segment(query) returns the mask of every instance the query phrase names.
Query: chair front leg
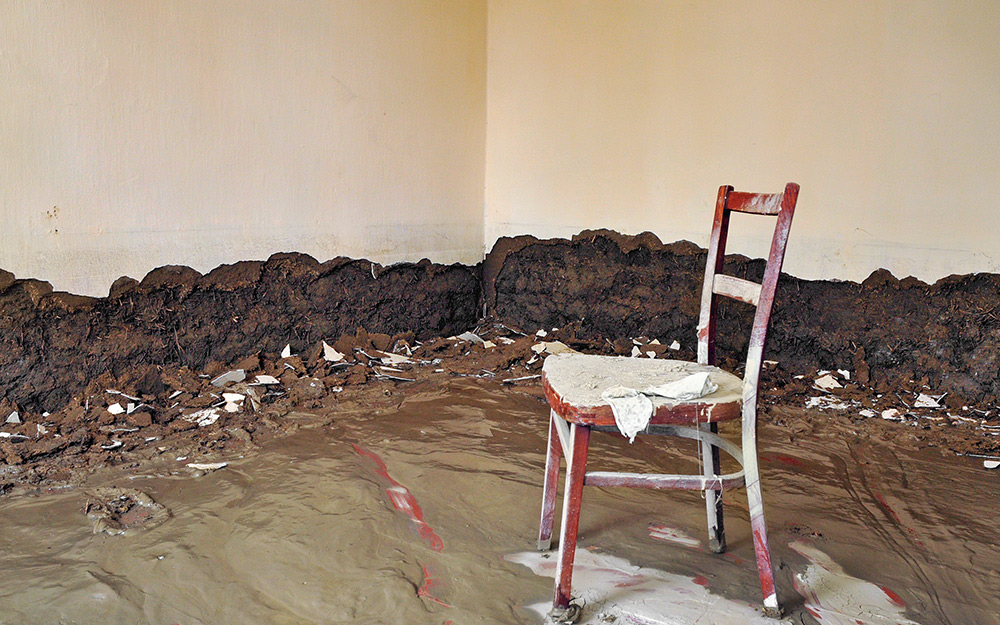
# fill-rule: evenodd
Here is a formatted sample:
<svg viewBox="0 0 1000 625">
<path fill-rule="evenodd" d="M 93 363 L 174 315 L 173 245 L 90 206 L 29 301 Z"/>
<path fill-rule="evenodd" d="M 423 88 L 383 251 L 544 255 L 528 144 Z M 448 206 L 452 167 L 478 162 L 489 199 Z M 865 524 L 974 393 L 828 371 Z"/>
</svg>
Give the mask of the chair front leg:
<svg viewBox="0 0 1000 625">
<path fill-rule="evenodd" d="M 722 490 L 706 490 L 705 495 L 708 531 L 709 535 L 709 549 L 715 553 L 723 553 L 726 549 L 722 494 Z M 703 474 L 709 478 L 720 476 L 721 471 L 720 462 L 720 452 L 718 448 L 706 441 L 702 441 Z M 703 430 L 715 434 L 719 431 L 716 423 L 708 423 L 700 426 Z"/>
<path fill-rule="evenodd" d="M 570 608 L 572 571 L 577 541 L 579 520 L 586 469 L 589 441 L 591 431 L 589 427 L 573 424 L 571 428 L 571 448 L 568 460 L 566 483 L 564 495 L 559 548 L 559 560 L 557 565 L 553 606 L 555 610 L 565 610 Z"/>
<path fill-rule="evenodd" d="M 548 436 L 548 447 L 546 461 L 539 534 L 537 545 L 538 551 L 548 551 L 551 547 L 551 539 L 554 521 L 555 504 L 562 452 L 556 420 L 559 418 L 554 411 L 550 411 L 550 424 Z"/>
</svg>

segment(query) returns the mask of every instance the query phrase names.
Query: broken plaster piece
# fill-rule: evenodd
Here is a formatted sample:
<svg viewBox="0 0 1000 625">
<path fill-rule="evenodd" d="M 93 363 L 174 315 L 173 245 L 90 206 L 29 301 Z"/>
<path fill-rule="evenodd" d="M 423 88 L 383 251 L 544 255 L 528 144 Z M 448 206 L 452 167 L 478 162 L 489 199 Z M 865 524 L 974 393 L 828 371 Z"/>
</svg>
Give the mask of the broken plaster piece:
<svg viewBox="0 0 1000 625">
<path fill-rule="evenodd" d="M 290 344 L 286 344 L 286 345 L 283 349 L 280 355 L 281 358 L 288 358 L 292 356 L 292 352 L 291 349 Z"/>
<path fill-rule="evenodd" d="M 21 424 L 22 422 L 17 411 L 12 411 L 4 423 L 11 424 Z"/>
<path fill-rule="evenodd" d="M 219 417 L 218 408 L 211 407 L 180 417 L 184 420 L 190 422 L 195 423 L 200 427 L 205 427 L 214 423 L 218 420 Z"/>
<path fill-rule="evenodd" d="M 120 391 L 113 389 L 106 389 L 105 391 L 106 393 L 118 395 L 127 399 L 137 402 L 141 401 L 141 398 L 131 396 L 124 393 Z"/>
<path fill-rule="evenodd" d="M 896 421 L 902 421 L 903 417 L 899 410 L 895 409 L 888 409 L 881 412 L 881 418 L 885 420 Z"/>
<path fill-rule="evenodd" d="M 1000 467 L 1000 460 L 984 460 L 983 464 L 986 469 L 995 469 Z"/>
<path fill-rule="evenodd" d="M 681 344 L 676 340 L 674 340 L 668 347 L 668 349 L 675 351 L 677 351 L 681 349 Z"/>
<path fill-rule="evenodd" d="M 215 463 L 188 463 L 186 466 L 189 468 L 200 471 L 204 471 L 208 472 L 217 470 L 228 466 L 228 462 L 219 462 Z"/>
<path fill-rule="evenodd" d="M 328 362 L 338 362 L 344 360 L 345 355 L 329 345 L 324 340 L 322 344 L 324 360 Z"/>
<path fill-rule="evenodd" d="M 815 386 L 823 390 L 827 390 L 828 391 L 833 389 L 842 388 L 842 385 L 831 375 L 828 373 L 815 380 Z"/>
<path fill-rule="evenodd" d="M 475 333 L 467 331 L 457 336 L 457 338 L 467 342 L 483 345 L 485 341 Z"/>
<path fill-rule="evenodd" d="M 641 356 L 641 351 L 638 346 L 634 345 L 632 349 L 631 356 L 631 357 L 636 358 Z"/>
<path fill-rule="evenodd" d="M 835 410 L 845 410 L 851 406 L 843 401 L 839 401 L 828 396 L 809 397 L 805 404 L 806 408 L 832 409 Z"/>
<path fill-rule="evenodd" d="M 280 381 L 276 377 L 269 375 L 257 375 L 254 384 L 259 385 L 271 385 L 280 384 Z"/>
<path fill-rule="evenodd" d="M 553 341 L 549 342 L 540 342 L 532 345 L 531 350 L 537 354 L 547 353 L 551 354 L 574 353 L 576 351 L 560 341 Z"/>
<path fill-rule="evenodd" d="M 866 418 L 873 418 L 879 415 L 874 410 L 868 409 L 863 409 L 859 411 L 859 415 Z"/>
<path fill-rule="evenodd" d="M 377 351 L 376 353 L 383 364 L 389 365 L 406 364 L 414 362 L 405 356 L 393 353 Z"/>
<path fill-rule="evenodd" d="M 116 402 L 116 403 L 109 405 L 107 409 L 108 412 L 113 415 L 119 415 L 125 413 L 125 408 L 122 407 L 120 403 Z"/>
<path fill-rule="evenodd" d="M 232 370 L 220 375 L 211 381 L 211 385 L 221 388 L 231 383 L 238 383 L 244 381 L 246 378 L 245 370 L 241 369 Z"/>
<path fill-rule="evenodd" d="M 935 397 L 922 393 L 920 393 L 917 397 L 913 405 L 916 408 L 927 408 L 938 409 L 942 407 Z"/>
<path fill-rule="evenodd" d="M 223 398 L 225 401 L 224 410 L 231 413 L 240 411 L 240 404 L 244 401 L 245 397 L 244 395 L 237 393 L 223 393 Z"/>
</svg>

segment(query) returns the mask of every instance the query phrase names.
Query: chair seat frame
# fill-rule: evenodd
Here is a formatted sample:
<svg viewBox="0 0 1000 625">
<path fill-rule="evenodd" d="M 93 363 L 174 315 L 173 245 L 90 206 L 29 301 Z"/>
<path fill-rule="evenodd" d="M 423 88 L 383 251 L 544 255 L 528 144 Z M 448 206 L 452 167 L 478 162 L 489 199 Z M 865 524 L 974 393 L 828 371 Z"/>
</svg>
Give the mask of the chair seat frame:
<svg viewBox="0 0 1000 625">
<path fill-rule="evenodd" d="M 703 468 L 702 474 L 651 474 L 586 470 L 591 432 L 618 432 L 616 426 L 587 424 L 573 413 L 571 403 L 547 393 L 551 408 L 538 550 L 550 550 L 561 461 L 565 456 L 567 467 L 553 603 L 553 615 L 571 613 L 571 582 L 584 486 L 645 488 L 659 490 L 697 490 L 705 493 L 709 548 L 718 554 L 726 550 L 722 497 L 722 490 L 746 487 L 751 527 L 765 613 L 771 616 L 780 616 L 781 610 L 776 591 L 764 515 L 757 450 L 757 393 L 773 302 L 800 186 L 790 182 L 780 194 L 759 194 L 734 191 L 732 186 L 720 186 L 706 263 L 698 328 L 698 363 L 715 366 L 716 322 L 719 297 L 729 297 L 756 307 L 746 361 L 740 412 L 742 434 L 740 446 L 718 435 L 718 423 L 698 423 L 695 427 L 676 425 L 651 425 L 639 434 L 667 435 L 698 441 Z M 778 217 L 762 282 L 758 283 L 722 274 L 731 212 Z M 721 475 L 720 451 L 733 458 L 740 466 L 740 471 Z"/>
</svg>

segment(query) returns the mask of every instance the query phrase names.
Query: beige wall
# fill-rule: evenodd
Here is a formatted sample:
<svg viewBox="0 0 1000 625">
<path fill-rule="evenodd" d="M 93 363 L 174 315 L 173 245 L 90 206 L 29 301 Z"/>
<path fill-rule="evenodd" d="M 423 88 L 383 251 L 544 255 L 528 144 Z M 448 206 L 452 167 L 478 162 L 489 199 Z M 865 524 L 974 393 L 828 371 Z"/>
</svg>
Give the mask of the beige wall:
<svg viewBox="0 0 1000 625">
<path fill-rule="evenodd" d="M 955 272 L 1000 271 L 994 189 L 1000 187 L 1000 4 L 993 2 L 746 2 L 463 0 L 134 1 L 54 2 L 0 1 L 0 266 L 21 276 L 49 279 L 56 288 L 101 295 L 120 274 L 139 277 L 158 264 L 187 264 L 205 272 L 218 264 L 296 249 L 324 259 L 346 254 L 386 263 L 424 258 L 475 263 L 500 234 L 570 235 L 585 228 L 608 227 L 631 233 L 652 230 L 666 242 L 685 238 L 704 245 L 715 191 L 724 182 L 749 190 L 777 190 L 790 179 L 804 186 L 786 269 L 803 277 L 861 279 L 878 266 L 930 280 Z M 751 224 L 749 241 L 732 249 L 758 255 L 766 252 L 766 229 Z"/>
<path fill-rule="evenodd" d="M 380 262 L 420 260 L 477 262 L 481 257 L 485 141 L 486 1 L 299 0 L 287 2 L 242 0 L 82 1 L 4 0 L 0 12 L 0 266 L 20 276 L 50 279 L 56 288 L 105 295 L 112 280 L 123 274 L 139 277 L 160 264 L 187 264 L 204 271 L 224 262 L 264 258 L 276 251 L 303 251 L 323 260 L 338 255 L 364 256 Z"/>
<path fill-rule="evenodd" d="M 486 245 L 505 234 L 570 235 L 584 228 L 607 227 L 633 233 L 651 229 L 665 241 L 687 239 L 705 245 L 716 190 L 723 182 L 751 191 L 779 191 L 787 180 L 803 185 L 786 268 L 801 277 L 861 279 L 877 267 L 932 280 L 954 272 L 1000 271 L 1000 236 L 995 195 L 1000 183 L 1000 4 L 992 0 L 915 2 L 882 1 L 742 2 L 490 0 L 489 17 Z M 766 255 L 763 231 L 754 228 L 750 243 L 730 249 Z"/>
</svg>

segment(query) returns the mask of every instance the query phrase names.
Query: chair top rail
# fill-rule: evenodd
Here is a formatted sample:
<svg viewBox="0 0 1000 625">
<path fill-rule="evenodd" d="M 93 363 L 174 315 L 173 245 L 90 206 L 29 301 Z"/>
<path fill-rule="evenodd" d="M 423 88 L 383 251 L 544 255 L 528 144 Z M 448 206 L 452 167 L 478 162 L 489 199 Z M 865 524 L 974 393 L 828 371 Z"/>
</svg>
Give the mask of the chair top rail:
<svg viewBox="0 0 1000 625">
<path fill-rule="evenodd" d="M 766 215 L 777 215 L 780 211 L 783 193 L 769 194 L 752 193 L 746 192 L 732 191 L 728 194 L 726 210 L 739 212 Z"/>
</svg>

